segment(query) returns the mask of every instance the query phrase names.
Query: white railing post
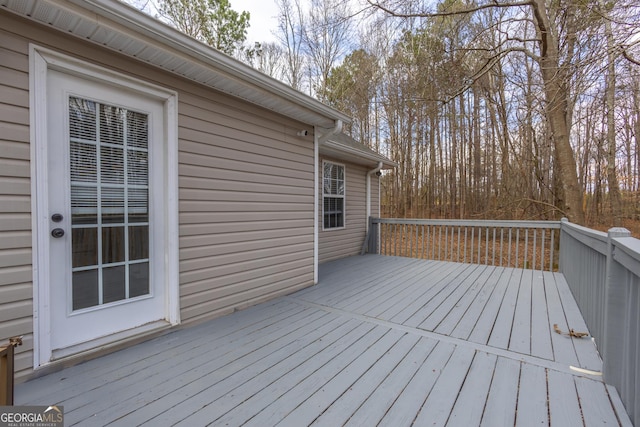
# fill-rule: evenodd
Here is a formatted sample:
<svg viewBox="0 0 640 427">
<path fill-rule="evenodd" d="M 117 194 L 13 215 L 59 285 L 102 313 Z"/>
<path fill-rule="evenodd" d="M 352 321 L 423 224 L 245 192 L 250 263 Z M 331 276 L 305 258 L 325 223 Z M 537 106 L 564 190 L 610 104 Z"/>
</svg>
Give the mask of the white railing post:
<svg viewBox="0 0 640 427">
<path fill-rule="evenodd" d="M 567 255 L 567 247 L 569 244 L 567 237 L 563 235 L 565 231 L 564 229 L 569 222 L 568 218 L 562 217 L 560 223 L 560 234 L 559 238 L 560 238 L 559 252 L 558 267 L 558 271 L 564 273 L 563 267 L 567 261 L 566 259 Z"/>
<path fill-rule="evenodd" d="M 622 384 L 625 367 L 623 361 L 627 327 L 625 319 L 625 311 L 628 296 L 624 280 L 626 269 L 614 260 L 615 247 L 612 239 L 631 236 L 630 231 L 624 228 L 610 228 L 607 235 L 607 243 L 605 287 L 604 340 L 602 348 L 603 370 L 605 381 L 609 384 L 618 385 Z"/>
</svg>

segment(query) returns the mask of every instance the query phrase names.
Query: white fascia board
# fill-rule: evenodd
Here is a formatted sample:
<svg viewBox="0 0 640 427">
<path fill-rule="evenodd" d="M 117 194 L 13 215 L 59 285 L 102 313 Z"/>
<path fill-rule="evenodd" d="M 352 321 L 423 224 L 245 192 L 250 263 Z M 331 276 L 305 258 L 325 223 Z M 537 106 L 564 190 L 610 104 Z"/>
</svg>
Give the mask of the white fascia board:
<svg viewBox="0 0 640 427">
<path fill-rule="evenodd" d="M 41 10 L 47 9 L 52 16 L 61 11 L 73 14 L 81 19 L 106 29 L 114 34 L 119 34 L 134 38 L 174 56 L 181 61 L 186 61 L 203 66 L 210 70 L 212 77 L 217 77 L 231 84 L 238 84 L 246 88 L 252 88 L 256 93 L 252 96 L 242 96 L 225 89 L 222 84 L 213 88 L 309 124 L 323 128 L 331 128 L 335 121 L 351 122 L 350 117 L 227 55 L 190 37 L 128 5 L 116 0 L 37 0 L 33 5 Z M 22 0 L 17 2 L 9 0 L 0 0 L 0 4 L 8 10 L 30 19 L 28 1 Z M 282 111 L 278 111 L 278 107 L 268 106 L 266 102 L 261 102 L 265 96 L 272 96 L 282 101 Z M 290 112 L 292 104 L 312 113 L 307 115 L 301 113 L 298 117 Z M 67 33 L 69 28 L 56 27 L 55 22 L 42 22 Z M 198 76 L 181 75 L 204 84 Z M 151 59 L 143 62 L 165 69 Z M 116 49 L 105 42 L 104 47 Z M 197 74 L 201 74 L 203 70 L 198 70 Z"/>
</svg>

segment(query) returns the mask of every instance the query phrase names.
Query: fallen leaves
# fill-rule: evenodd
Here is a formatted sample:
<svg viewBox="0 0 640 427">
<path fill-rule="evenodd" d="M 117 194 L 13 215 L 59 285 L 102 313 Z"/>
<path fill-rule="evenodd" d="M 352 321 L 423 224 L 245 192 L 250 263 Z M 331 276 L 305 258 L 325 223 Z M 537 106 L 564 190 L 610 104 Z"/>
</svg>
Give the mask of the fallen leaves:
<svg viewBox="0 0 640 427">
<path fill-rule="evenodd" d="M 564 335 L 575 338 L 581 338 L 589 336 L 589 332 L 580 332 L 576 331 L 573 329 L 569 329 L 569 332 L 565 334 L 558 326 L 559 325 L 555 324 L 553 326 L 554 331 L 559 334 Z"/>
</svg>

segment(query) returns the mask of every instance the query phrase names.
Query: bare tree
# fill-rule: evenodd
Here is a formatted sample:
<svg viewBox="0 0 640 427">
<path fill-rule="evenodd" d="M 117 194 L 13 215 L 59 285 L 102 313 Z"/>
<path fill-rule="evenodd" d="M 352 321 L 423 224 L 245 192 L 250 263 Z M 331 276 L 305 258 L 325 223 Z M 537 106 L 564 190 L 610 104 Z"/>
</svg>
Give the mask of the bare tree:
<svg viewBox="0 0 640 427">
<path fill-rule="evenodd" d="M 299 0 L 275 0 L 279 8 L 278 25 L 276 36 L 284 48 L 284 70 L 283 74 L 285 82 L 295 89 L 302 90 L 303 86 L 303 76 L 305 63 L 305 59 L 303 49 L 305 26 L 305 15 Z"/>
</svg>

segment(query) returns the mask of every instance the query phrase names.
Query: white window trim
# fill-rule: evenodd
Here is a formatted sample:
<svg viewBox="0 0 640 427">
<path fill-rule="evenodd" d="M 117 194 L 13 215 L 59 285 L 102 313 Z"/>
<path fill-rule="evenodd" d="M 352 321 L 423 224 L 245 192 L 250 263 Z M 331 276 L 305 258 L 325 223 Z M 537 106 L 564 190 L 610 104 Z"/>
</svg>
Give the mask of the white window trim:
<svg viewBox="0 0 640 427">
<path fill-rule="evenodd" d="M 172 325 L 180 324 L 179 293 L 178 191 L 178 101 L 176 92 L 72 57 L 31 43 L 29 49 L 30 116 L 32 233 L 33 293 L 34 358 L 33 363 L 34 370 L 48 363 L 52 353 L 50 324 L 49 249 L 48 232 L 41 232 L 49 229 L 49 212 L 46 194 L 48 170 L 47 161 L 47 76 L 48 70 L 57 70 L 87 79 L 119 86 L 155 99 L 163 103 L 165 131 L 164 151 L 165 157 L 163 186 L 165 190 L 164 211 L 164 234 L 166 244 L 163 249 L 166 319 Z"/>
<path fill-rule="evenodd" d="M 346 228 L 347 216 L 347 169 L 345 164 L 329 160 L 323 160 L 322 165 L 322 175 L 320 187 L 321 188 L 322 206 L 322 219 L 321 217 L 322 227 L 323 231 L 329 231 L 342 230 Z M 338 195 L 324 194 L 324 167 L 327 163 L 342 167 L 344 171 L 344 193 L 342 196 Z M 325 228 L 324 221 L 324 200 L 325 196 L 330 197 L 342 197 L 344 201 L 343 204 L 343 227 L 335 227 Z"/>
</svg>

